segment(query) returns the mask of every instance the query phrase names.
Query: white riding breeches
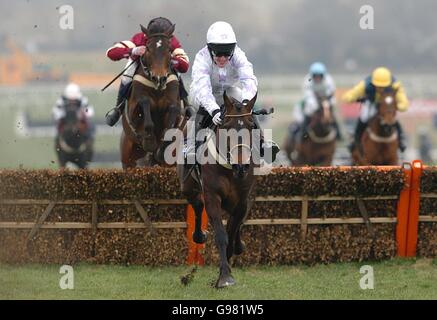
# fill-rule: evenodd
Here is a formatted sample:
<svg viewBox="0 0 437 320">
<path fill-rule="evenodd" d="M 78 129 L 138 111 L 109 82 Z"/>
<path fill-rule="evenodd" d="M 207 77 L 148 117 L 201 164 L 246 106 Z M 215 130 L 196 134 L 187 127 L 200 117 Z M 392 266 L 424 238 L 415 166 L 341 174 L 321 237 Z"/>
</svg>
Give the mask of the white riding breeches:
<svg viewBox="0 0 437 320">
<path fill-rule="evenodd" d="M 366 123 L 370 120 L 369 119 L 373 117 L 377 112 L 375 104 L 369 101 L 365 101 L 361 106 L 360 113 L 360 118 L 361 122 Z"/>
<path fill-rule="evenodd" d="M 132 82 L 133 77 L 138 64 L 138 62 L 135 62 L 124 72 L 122 77 L 121 79 L 121 83 L 124 85 L 128 84 L 131 82 Z M 125 68 L 130 64 L 131 64 L 133 60 L 130 57 L 125 67 Z"/>
</svg>

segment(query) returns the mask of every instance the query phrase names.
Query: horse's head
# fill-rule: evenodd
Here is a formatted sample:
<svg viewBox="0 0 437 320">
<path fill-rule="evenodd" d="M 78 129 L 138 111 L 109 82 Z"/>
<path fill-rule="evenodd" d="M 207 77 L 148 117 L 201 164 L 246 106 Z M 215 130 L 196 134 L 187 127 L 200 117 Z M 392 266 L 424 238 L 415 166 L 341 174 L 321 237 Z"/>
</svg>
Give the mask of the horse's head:
<svg viewBox="0 0 437 320">
<path fill-rule="evenodd" d="M 331 130 L 334 123 L 334 117 L 332 111 L 332 106 L 330 101 L 330 97 L 317 97 L 318 106 L 317 110 L 311 118 L 309 123 L 309 127 L 315 132 L 320 135 L 324 135 Z"/>
<path fill-rule="evenodd" d="M 160 17 L 152 20 L 149 24 L 147 28 L 140 24 L 142 32 L 147 36 L 146 50 L 145 54 L 141 57 L 141 61 L 145 69 L 146 76 L 155 83 L 159 90 L 165 86 L 167 79 L 171 72 L 171 48 L 170 43 L 175 27 L 168 19 Z"/>
<path fill-rule="evenodd" d="M 380 98 L 377 104 L 377 109 L 378 111 L 377 116 L 379 120 L 379 123 L 385 133 L 390 134 L 391 130 L 396 123 L 396 113 L 397 109 L 396 96 L 396 91 L 389 91 L 380 93 Z"/>
<path fill-rule="evenodd" d="M 78 100 L 66 100 L 64 105 L 65 111 L 65 116 L 63 120 L 64 122 L 64 129 L 66 130 L 70 130 L 76 133 L 78 132 L 79 128 L 78 124 L 79 120 L 80 101 Z"/>
<path fill-rule="evenodd" d="M 319 97 L 318 100 L 318 104 L 319 106 L 318 111 L 320 118 L 320 120 L 323 125 L 331 124 L 333 123 L 332 106 L 330 101 L 330 97 Z"/>
<path fill-rule="evenodd" d="M 248 173 L 251 161 L 252 153 L 252 131 L 255 127 L 254 119 L 252 114 L 252 110 L 257 97 L 257 94 L 249 101 L 241 102 L 234 98 L 228 96 L 225 91 L 223 95 L 224 103 L 224 108 L 225 112 L 224 121 L 220 129 L 225 129 L 226 134 L 225 139 L 227 139 L 225 144 L 227 147 L 226 153 L 233 170 L 234 176 L 240 178 L 244 178 Z M 223 135 L 219 136 L 221 141 L 223 141 Z M 220 130 L 219 135 L 222 133 Z"/>
<path fill-rule="evenodd" d="M 81 112 L 80 104 L 81 102 L 77 100 L 66 100 L 64 105 L 65 111 L 65 116 L 62 121 L 63 121 L 63 128 L 61 134 L 64 140 L 72 147 L 76 147 L 80 145 L 85 139 L 85 133 L 87 128 L 87 124 L 84 120 L 84 116 Z"/>
</svg>

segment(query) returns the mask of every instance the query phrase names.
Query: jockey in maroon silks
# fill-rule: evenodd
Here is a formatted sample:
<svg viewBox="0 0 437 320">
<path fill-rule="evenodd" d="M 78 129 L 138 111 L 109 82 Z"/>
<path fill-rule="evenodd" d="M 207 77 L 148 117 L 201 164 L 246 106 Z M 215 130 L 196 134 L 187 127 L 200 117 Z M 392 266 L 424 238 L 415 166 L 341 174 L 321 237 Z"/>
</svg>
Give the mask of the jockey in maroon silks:
<svg viewBox="0 0 437 320">
<path fill-rule="evenodd" d="M 140 56 L 144 54 L 146 49 L 147 37 L 143 32 L 141 32 L 134 35 L 130 40 L 124 41 L 120 41 L 106 51 L 106 56 L 115 62 L 124 58 L 128 58 L 127 66 Z M 132 81 L 133 76 L 138 65 L 138 62 L 134 62 L 124 73 L 121 82 L 117 98 L 116 107 L 109 111 L 106 116 L 106 121 L 109 126 L 114 126 L 118 121 L 123 110 L 125 99 L 127 99 L 127 95 Z M 170 44 L 172 52 L 172 67 L 176 72 L 185 73 L 189 70 L 189 59 L 182 47 L 178 39 L 174 36 L 170 40 Z M 186 100 L 187 94 L 180 77 L 179 78 L 181 99 Z M 153 18 L 148 25 L 147 30 L 157 20 Z M 160 20 L 165 19 L 170 28 L 173 24 L 167 19 L 161 17 Z"/>
</svg>

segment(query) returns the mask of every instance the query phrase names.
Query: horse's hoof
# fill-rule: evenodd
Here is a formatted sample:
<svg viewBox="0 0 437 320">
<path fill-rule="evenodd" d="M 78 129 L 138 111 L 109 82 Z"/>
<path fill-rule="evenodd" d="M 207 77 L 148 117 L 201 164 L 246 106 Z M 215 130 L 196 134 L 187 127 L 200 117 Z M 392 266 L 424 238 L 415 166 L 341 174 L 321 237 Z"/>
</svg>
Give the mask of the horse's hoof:
<svg viewBox="0 0 437 320">
<path fill-rule="evenodd" d="M 192 237 L 194 242 L 198 244 L 202 244 L 206 242 L 207 236 L 208 235 L 204 232 L 197 232 L 199 233 L 194 232 L 193 233 Z"/>
<path fill-rule="evenodd" d="M 216 288 L 223 288 L 235 285 L 237 283 L 231 275 L 228 276 L 222 276 L 218 279 L 216 284 Z"/>
<path fill-rule="evenodd" d="M 245 243 L 242 241 L 238 242 L 236 242 L 234 248 L 234 252 L 233 250 L 234 255 L 240 255 L 245 251 L 246 247 Z"/>
</svg>

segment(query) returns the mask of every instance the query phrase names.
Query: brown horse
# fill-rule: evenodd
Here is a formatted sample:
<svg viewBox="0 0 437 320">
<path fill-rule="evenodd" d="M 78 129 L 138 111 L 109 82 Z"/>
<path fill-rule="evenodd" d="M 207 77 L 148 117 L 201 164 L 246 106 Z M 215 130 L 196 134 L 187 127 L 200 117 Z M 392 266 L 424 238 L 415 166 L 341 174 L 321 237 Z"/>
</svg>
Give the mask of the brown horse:
<svg viewBox="0 0 437 320">
<path fill-rule="evenodd" d="M 294 142 L 295 139 L 288 133 L 284 148 L 289 159 L 293 166 L 302 166 L 306 165 L 313 166 L 331 166 L 336 146 L 337 130 L 335 126 L 334 118 L 332 112 L 332 107 L 328 99 L 319 99 L 318 100 L 319 109 L 310 117 L 306 131 L 299 144 Z M 295 153 L 295 158 L 291 155 Z"/>
<path fill-rule="evenodd" d="M 171 51 L 170 42 L 175 26 L 169 27 L 164 23 L 153 23 L 153 29 L 149 30 L 141 25 L 141 29 L 147 35 L 146 51 L 144 55 L 139 58 L 139 65 L 134 76 L 131 92 L 123 116 L 123 131 L 120 142 L 121 154 L 123 168 L 136 167 L 136 161 L 144 157 L 146 158 L 146 165 L 160 164 L 165 165 L 164 158 L 164 150 L 171 143 L 163 140 L 166 129 L 178 127 L 181 116 L 181 105 L 179 93 L 179 84 L 177 76 L 171 68 Z"/>
<path fill-rule="evenodd" d="M 360 144 L 356 146 L 352 152 L 353 165 L 397 165 L 399 160 L 397 151 L 399 143 L 398 134 L 396 127 L 396 116 L 397 106 L 395 97 L 397 91 L 383 92 L 376 106 L 378 112 L 369 121 L 366 129 L 362 135 L 360 140 Z"/>
<path fill-rule="evenodd" d="M 70 101 L 65 104 L 65 116 L 60 121 L 58 125 L 58 131 L 55 138 L 55 147 L 60 168 L 64 168 L 68 162 L 73 163 L 79 168 L 83 169 L 88 167 L 89 163 L 92 159 L 93 153 L 94 138 L 92 133 L 93 129 L 92 125 L 86 116 L 84 112 L 80 107 L 80 101 Z"/>
<path fill-rule="evenodd" d="M 206 242 L 206 236 L 201 229 L 201 216 L 205 205 L 209 221 L 213 228 L 215 237 L 215 243 L 218 249 L 220 258 L 220 273 L 216 284 L 217 288 L 234 285 L 235 281 L 231 275 L 230 260 L 232 256 L 241 254 L 244 249 L 244 244 L 241 239 L 240 228 L 247 214 L 250 195 L 255 183 L 254 174 L 254 163 L 251 150 L 252 140 L 252 131 L 255 125 L 252 112 L 256 97 L 246 104 L 242 104 L 233 98 L 229 98 L 224 92 L 224 107 L 225 113 L 223 126 L 216 127 L 214 138 L 208 139 L 205 148 L 209 155 L 213 157 L 213 161 L 200 165 L 201 175 L 195 173 L 199 170 L 194 170 L 191 175 L 187 173 L 187 167 L 180 164 L 177 167 L 182 192 L 194 209 L 195 213 L 195 229 L 193 233 L 193 239 L 197 244 Z M 249 141 L 237 136 L 237 139 L 229 138 L 231 142 L 226 146 L 226 150 L 220 147 L 225 139 L 220 138 L 219 129 L 225 129 L 225 132 L 235 132 L 238 136 L 241 132 L 250 133 Z M 229 215 L 226 231 L 223 224 L 222 219 L 225 214 Z"/>
</svg>

